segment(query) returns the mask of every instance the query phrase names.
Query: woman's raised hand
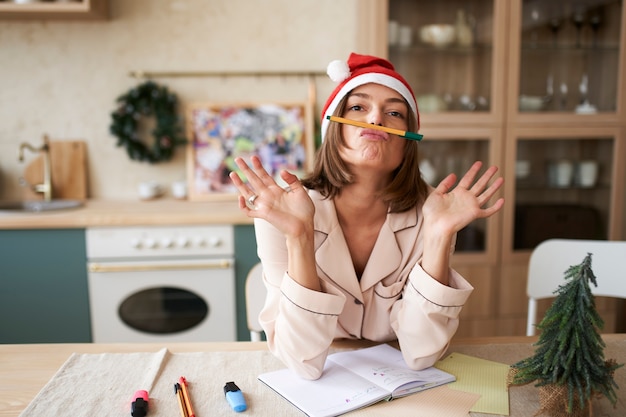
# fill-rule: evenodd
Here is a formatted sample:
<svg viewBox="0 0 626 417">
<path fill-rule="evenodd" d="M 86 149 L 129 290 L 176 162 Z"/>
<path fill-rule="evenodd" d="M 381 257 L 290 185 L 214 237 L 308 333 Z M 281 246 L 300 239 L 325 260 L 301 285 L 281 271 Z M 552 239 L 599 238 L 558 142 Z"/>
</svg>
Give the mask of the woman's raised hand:
<svg viewBox="0 0 626 417">
<path fill-rule="evenodd" d="M 247 179 L 245 184 L 236 172 L 231 172 L 229 177 L 240 193 L 238 197 L 239 208 L 250 217 L 263 219 L 267 221 L 287 236 L 296 237 L 312 230 L 313 220 L 315 210 L 312 200 L 296 176 L 285 170 L 280 172 L 280 177 L 289 185 L 287 189 L 282 188 L 265 170 L 259 157 L 251 156 L 251 167 L 241 158 L 236 158 L 235 162 Z M 248 203 L 253 196 L 257 196 L 253 199 L 253 204 Z"/>
<path fill-rule="evenodd" d="M 489 201 L 501 187 L 504 181 L 502 177 L 497 178 L 490 184 L 491 180 L 498 170 L 495 166 L 489 168 L 475 181 L 482 164 L 480 161 L 476 161 L 470 168 L 455 187 L 456 177 L 453 173 L 443 179 L 426 200 L 423 207 L 424 220 L 441 233 L 454 233 L 459 231 L 476 219 L 489 217 L 501 209 L 505 200 L 501 197 L 489 206 Z"/>
</svg>

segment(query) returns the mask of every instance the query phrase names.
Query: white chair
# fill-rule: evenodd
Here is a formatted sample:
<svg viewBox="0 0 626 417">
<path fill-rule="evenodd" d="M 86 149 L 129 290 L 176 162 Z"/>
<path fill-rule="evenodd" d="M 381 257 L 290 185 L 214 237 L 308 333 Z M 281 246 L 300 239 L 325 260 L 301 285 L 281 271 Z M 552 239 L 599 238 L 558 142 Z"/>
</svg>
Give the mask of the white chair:
<svg viewBox="0 0 626 417">
<path fill-rule="evenodd" d="M 550 239 L 539 244 L 533 251 L 530 258 L 528 273 L 527 292 L 529 298 L 526 334 L 530 336 L 535 334 L 537 317 L 537 300 L 554 297 L 558 286 L 565 284 L 565 271 L 571 266 L 580 264 L 588 253 L 592 254 L 592 269 L 597 279 L 597 287 L 590 283 L 591 290 L 594 295 L 619 298 L 626 298 L 626 241 L 611 241 L 560 239 Z"/>
<path fill-rule="evenodd" d="M 266 289 L 263 282 L 262 269 L 261 263 L 258 263 L 252 267 L 247 276 L 245 287 L 247 323 L 250 334 L 251 341 L 261 341 L 261 338 L 263 330 L 259 322 L 259 314 L 263 308 L 266 296 Z"/>
</svg>

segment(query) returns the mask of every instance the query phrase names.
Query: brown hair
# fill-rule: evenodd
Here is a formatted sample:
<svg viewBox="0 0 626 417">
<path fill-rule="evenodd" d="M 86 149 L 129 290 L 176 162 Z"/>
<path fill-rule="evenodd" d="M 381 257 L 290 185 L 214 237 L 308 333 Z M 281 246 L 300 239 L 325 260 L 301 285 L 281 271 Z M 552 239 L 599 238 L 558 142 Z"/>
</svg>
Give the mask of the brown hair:
<svg viewBox="0 0 626 417">
<path fill-rule="evenodd" d="M 340 194 L 342 187 L 353 182 L 353 174 L 340 156 L 339 149 L 346 146 L 339 123 L 330 123 L 321 146 L 317 153 L 313 170 L 309 175 L 302 179 L 302 183 L 305 187 L 319 191 L 326 198 L 333 198 Z M 404 212 L 424 201 L 428 194 L 428 186 L 422 178 L 419 170 L 418 147 L 418 142 L 413 140 L 405 140 L 404 159 L 392 174 L 392 180 L 380 196 L 383 200 L 389 203 L 390 212 Z M 345 95 L 335 110 L 334 115 L 339 116 L 343 114 L 349 94 Z M 408 131 L 415 131 L 417 123 L 414 113 L 410 111 L 407 124 Z"/>
</svg>

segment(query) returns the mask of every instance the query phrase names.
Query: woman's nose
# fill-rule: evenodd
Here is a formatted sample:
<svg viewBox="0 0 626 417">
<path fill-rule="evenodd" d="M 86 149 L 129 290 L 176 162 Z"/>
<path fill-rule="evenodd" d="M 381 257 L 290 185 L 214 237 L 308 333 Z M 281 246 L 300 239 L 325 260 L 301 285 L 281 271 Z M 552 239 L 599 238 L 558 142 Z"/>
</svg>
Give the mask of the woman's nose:
<svg viewBox="0 0 626 417">
<path fill-rule="evenodd" d="M 368 123 L 376 125 L 382 126 L 382 119 L 383 121 L 382 113 L 381 111 L 377 109 L 373 109 L 368 116 Z"/>
</svg>

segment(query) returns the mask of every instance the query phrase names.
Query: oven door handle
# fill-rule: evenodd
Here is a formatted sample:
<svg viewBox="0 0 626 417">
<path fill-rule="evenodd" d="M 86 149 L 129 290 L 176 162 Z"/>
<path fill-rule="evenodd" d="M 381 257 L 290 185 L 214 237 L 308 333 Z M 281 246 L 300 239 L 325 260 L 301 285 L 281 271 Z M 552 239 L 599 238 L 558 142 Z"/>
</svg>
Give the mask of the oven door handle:
<svg viewBox="0 0 626 417">
<path fill-rule="evenodd" d="M 171 271 L 213 269 L 228 269 L 234 267 L 234 262 L 229 259 L 221 259 L 212 261 L 200 261 L 192 262 L 188 261 L 176 262 L 127 262 L 123 263 L 105 262 L 104 263 L 92 262 L 88 263 L 88 271 L 98 273 L 131 272 L 154 271 Z"/>
</svg>

